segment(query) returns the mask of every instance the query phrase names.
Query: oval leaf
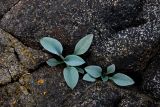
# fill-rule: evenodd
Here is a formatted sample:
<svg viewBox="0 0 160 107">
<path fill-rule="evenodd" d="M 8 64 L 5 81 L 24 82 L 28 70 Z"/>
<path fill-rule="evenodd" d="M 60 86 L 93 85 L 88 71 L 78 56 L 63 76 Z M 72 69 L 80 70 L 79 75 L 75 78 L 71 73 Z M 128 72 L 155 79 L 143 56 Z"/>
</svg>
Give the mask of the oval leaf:
<svg viewBox="0 0 160 107">
<path fill-rule="evenodd" d="M 91 82 L 95 82 L 97 80 L 89 75 L 90 74 L 86 74 L 83 76 L 83 80 Z"/>
<path fill-rule="evenodd" d="M 69 55 L 65 57 L 64 61 L 67 65 L 74 66 L 79 66 L 85 63 L 85 62 L 81 57 L 74 55 Z"/>
<path fill-rule="evenodd" d="M 121 73 L 118 73 L 114 75 L 110 78 L 109 79 L 113 80 L 116 84 L 120 86 L 124 86 L 133 85 L 134 83 L 133 79 L 126 75 Z"/>
<path fill-rule="evenodd" d="M 90 75 L 95 78 L 97 78 L 101 76 L 102 68 L 101 67 L 92 65 L 93 66 L 89 66 L 85 67 L 85 71 Z"/>
<path fill-rule="evenodd" d="M 108 82 L 109 77 L 107 76 L 103 77 L 102 75 L 101 79 L 102 77 L 102 81 L 106 82 L 107 80 Z"/>
<path fill-rule="evenodd" d="M 84 74 L 84 70 L 82 68 L 76 67 L 76 69 L 77 69 L 79 73 Z"/>
<path fill-rule="evenodd" d="M 76 44 L 74 52 L 75 55 L 79 55 L 83 54 L 88 50 L 91 45 L 93 38 L 93 34 L 90 34 L 84 37 Z"/>
<path fill-rule="evenodd" d="M 73 67 L 66 67 L 65 69 L 64 67 L 63 76 L 64 74 L 64 78 L 68 86 L 72 89 L 74 89 L 74 88 L 77 84 L 79 79 L 79 75 L 77 69 Z"/>
<path fill-rule="evenodd" d="M 113 64 L 107 67 L 107 74 L 110 74 L 115 72 L 115 65 Z"/>
<path fill-rule="evenodd" d="M 52 58 L 47 61 L 46 62 L 48 65 L 52 67 L 57 66 L 57 65 L 63 63 L 59 61 L 58 61 L 54 58 Z"/>
<path fill-rule="evenodd" d="M 58 40 L 48 37 L 45 37 L 41 39 L 40 42 L 43 47 L 50 52 L 57 55 L 61 55 L 63 50 L 63 48 L 61 44 Z"/>
</svg>

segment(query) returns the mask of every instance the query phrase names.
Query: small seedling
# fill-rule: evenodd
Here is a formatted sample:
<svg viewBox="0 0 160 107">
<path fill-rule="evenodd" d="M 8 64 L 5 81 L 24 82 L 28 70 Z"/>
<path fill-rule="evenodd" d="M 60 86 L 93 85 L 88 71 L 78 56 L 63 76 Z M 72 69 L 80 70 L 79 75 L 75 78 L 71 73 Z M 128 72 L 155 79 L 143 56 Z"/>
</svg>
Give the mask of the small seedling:
<svg viewBox="0 0 160 107">
<path fill-rule="evenodd" d="M 112 74 L 115 73 L 115 65 L 113 64 L 107 67 L 107 76 L 101 76 L 102 80 L 105 81 L 111 80 L 116 84 L 120 86 L 124 86 L 133 85 L 134 83 L 133 79 L 126 75 L 122 73 L 117 73 L 112 76 L 113 77 L 108 76 L 108 74 Z"/>
<path fill-rule="evenodd" d="M 128 76 L 122 73 L 117 73 L 112 76 L 113 77 L 108 76 L 109 74 L 113 74 L 115 71 L 115 65 L 113 64 L 107 67 L 107 76 L 103 76 L 102 73 L 102 68 L 98 66 L 92 65 L 94 66 L 89 66 L 85 68 L 86 73 L 83 77 L 83 80 L 91 82 L 95 82 L 97 78 L 101 77 L 102 81 L 105 81 L 103 82 L 110 80 L 111 80 L 116 84 L 120 86 L 124 86 L 133 85 L 134 83 L 134 81 Z"/>
<path fill-rule="evenodd" d="M 120 86 L 126 86 L 134 84 L 134 81 L 128 76 L 122 73 L 118 73 L 114 74 L 112 73 L 115 73 L 115 65 L 113 64 L 107 67 L 107 74 L 105 77 L 102 73 L 102 69 L 100 66 L 92 65 L 85 67 L 84 70 L 82 68 L 78 67 L 82 65 L 86 62 L 79 56 L 77 56 L 83 54 L 88 50 L 91 45 L 93 39 L 93 35 L 91 34 L 88 35 L 84 37 L 76 44 L 73 54 L 63 57 L 62 52 L 63 52 L 63 48 L 61 43 L 57 40 L 53 38 L 47 37 L 42 38 L 40 41 L 41 45 L 48 51 L 59 56 L 61 59 L 62 60 L 58 60 L 54 58 L 52 58 L 47 61 L 46 61 L 48 65 L 52 67 L 56 66 L 60 64 L 66 64 L 66 66 L 63 71 L 64 78 L 68 86 L 72 89 L 77 85 L 79 78 L 79 73 L 85 74 L 84 73 L 86 70 L 86 74 L 83 76 L 83 80 L 91 82 L 95 82 L 97 78 L 101 77 L 102 80 L 105 81 L 111 80 L 116 84 Z M 109 76 L 109 74 L 113 74 L 113 76 Z"/>
<path fill-rule="evenodd" d="M 86 74 L 83 76 L 83 80 L 91 82 L 95 82 L 97 80 L 95 79 L 101 77 L 102 73 L 102 68 L 98 66 L 94 65 L 89 66 L 85 67 Z"/>
<path fill-rule="evenodd" d="M 72 55 L 68 55 L 65 57 L 62 56 L 63 48 L 61 43 L 57 40 L 53 38 L 47 37 L 42 38 L 40 41 L 41 44 L 44 48 L 45 49 L 53 54 L 54 54 L 58 55 L 61 59 L 61 61 L 58 60 L 54 58 L 49 59 L 47 62 L 48 65 L 52 67 L 57 66 L 57 65 L 65 63 L 66 65 L 66 66 L 63 71 L 64 78 L 68 86 L 72 89 L 77 85 L 79 78 L 79 73 L 77 72 L 84 73 L 84 70 L 78 67 L 79 66 L 83 65 L 86 62 L 79 56 L 77 55 L 81 55 L 83 54 L 88 50 L 91 45 L 93 38 L 93 34 L 90 34 L 84 37 L 77 43 L 75 47 L 74 52 Z"/>
</svg>

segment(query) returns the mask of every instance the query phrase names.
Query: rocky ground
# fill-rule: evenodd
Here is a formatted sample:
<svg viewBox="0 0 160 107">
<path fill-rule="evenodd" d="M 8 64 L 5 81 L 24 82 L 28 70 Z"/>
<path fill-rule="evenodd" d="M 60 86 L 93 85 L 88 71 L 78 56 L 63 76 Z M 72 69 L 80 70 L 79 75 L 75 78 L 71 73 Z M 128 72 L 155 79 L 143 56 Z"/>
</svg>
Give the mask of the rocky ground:
<svg viewBox="0 0 160 107">
<path fill-rule="evenodd" d="M 0 0 L 0 107 L 160 107 L 160 0 Z M 44 51 L 39 43 L 39 39 L 49 35 L 61 41 L 65 49 L 65 54 L 71 53 L 77 41 L 82 37 L 89 33 L 94 33 L 94 41 L 89 51 L 86 55 L 82 56 L 87 60 L 88 64 L 97 64 L 104 67 L 112 63 L 116 64 L 117 71 L 125 73 L 134 79 L 135 85 L 128 87 L 117 87 L 114 83 L 97 81 L 96 83 L 90 83 L 80 80 L 77 87 L 73 91 L 68 88 L 63 78 L 62 71 L 62 67 L 57 67 L 51 68 L 46 65 L 45 61 L 52 56 L 48 52 Z"/>
</svg>

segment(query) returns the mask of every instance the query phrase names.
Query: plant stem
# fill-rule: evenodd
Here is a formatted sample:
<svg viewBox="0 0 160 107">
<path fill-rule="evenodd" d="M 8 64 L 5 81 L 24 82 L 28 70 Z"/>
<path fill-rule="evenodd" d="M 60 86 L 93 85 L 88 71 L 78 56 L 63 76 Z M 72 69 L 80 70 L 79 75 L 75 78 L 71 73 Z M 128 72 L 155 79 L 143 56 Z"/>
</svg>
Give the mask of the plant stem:
<svg viewBox="0 0 160 107">
<path fill-rule="evenodd" d="M 61 54 L 60 57 L 63 61 L 64 59 L 64 58 Z"/>
</svg>

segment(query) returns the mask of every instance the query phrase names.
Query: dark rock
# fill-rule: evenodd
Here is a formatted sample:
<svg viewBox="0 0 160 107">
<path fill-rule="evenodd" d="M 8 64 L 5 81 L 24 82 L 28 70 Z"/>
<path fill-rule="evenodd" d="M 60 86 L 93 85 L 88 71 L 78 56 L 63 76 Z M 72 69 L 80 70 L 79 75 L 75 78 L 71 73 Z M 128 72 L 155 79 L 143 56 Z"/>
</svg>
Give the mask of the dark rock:
<svg viewBox="0 0 160 107">
<path fill-rule="evenodd" d="M 129 27 L 135 27 L 145 23 L 147 21 L 141 17 L 139 17 L 139 16 L 143 10 L 143 5 L 145 4 L 145 0 L 115 0 L 113 4 L 113 7 L 108 11 L 110 12 L 106 12 L 106 14 L 104 18 L 106 23 L 107 23 L 109 27 L 110 25 L 110 30 L 114 32 L 115 30 L 116 32 Z"/>
<path fill-rule="evenodd" d="M 142 86 L 143 90 L 144 91 L 148 94 L 149 94 L 153 97 L 159 99 L 160 97 L 160 65 L 159 67 L 160 63 L 160 54 L 156 56 L 153 60 L 153 61 L 149 66 L 143 76 L 144 76 L 143 78 L 143 82 Z"/>
<path fill-rule="evenodd" d="M 33 69 L 35 68 L 41 63 L 47 60 L 49 55 L 46 54 L 41 51 L 39 51 L 29 48 L 25 46 L 11 35 L 7 33 L 1 29 L 0 30 L 0 43 L 3 49 L 3 51 L 4 52 L 0 53 L 0 77 L 1 77 L 0 81 L 0 85 L 3 85 L 9 82 L 11 82 L 11 79 L 16 80 L 23 74 L 28 73 L 29 71 L 29 69 Z"/>
<path fill-rule="evenodd" d="M 106 107 L 113 107 L 124 104 L 124 103 L 130 105 L 135 104 L 135 102 L 138 107 L 144 106 L 145 107 L 149 107 L 149 105 L 154 105 L 154 103 L 151 99 L 144 95 L 132 91 L 126 90 L 116 86 L 109 82 L 110 83 L 98 82 L 94 83 L 90 83 L 83 81 L 80 79 L 78 84 L 74 90 L 69 89 L 66 84 L 63 78 L 63 74 L 62 73 L 63 69 L 57 67 L 55 68 L 50 68 L 43 66 L 38 70 L 34 72 L 33 73 L 33 78 L 34 82 L 33 89 L 33 94 L 35 97 L 36 103 L 38 107 L 54 106 L 58 106 L 63 107 L 63 106 L 68 107 Z M 127 102 L 129 95 L 132 102 Z"/>
<path fill-rule="evenodd" d="M 25 87 L 21 85 L 17 82 L 14 83 L 6 85 L 8 86 L 1 87 L 0 92 L 0 106 L 3 107 L 35 107 L 35 102 L 32 95 L 29 93 Z"/>
<path fill-rule="evenodd" d="M 38 70 L 34 72 L 33 73 L 34 85 L 33 87 L 34 91 L 33 95 L 34 94 L 37 104 L 38 107 L 52 106 L 56 107 L 59 106 L 61 107 L 66 99 L 67 96 L 71 94 L 73 94 L 74 90 L 72 91 L 66 84 L 64 80 L 62 72 L 63 72 L 63 69 L 61 68 L 50 68 L 43 66 Z M 78 90 L 78 93 L 76 95 L 78 96 L 82 90 L 85 90 L 85 87 L 88 85 L 83 83 L 78 83 L 78 86 L 80 87 L 76 87 L 75 90 Z"/>
<path fill-rule="evenodd" d="M 20 0 L 1 0 L 0 3 L 0 18 L 8 11 Z"/>
<path fill-rule="evenodd" d="M 80 79 L 78 84 L 74 90 L 69 89 L 65 82 L 63 78 L 63 74 L 62 73 L 63 69 L 58 67 L 51 68 L 49 67 L 43 66 L 38 69 L 34 71 L 32 75 L 28 74 L 26 74 L 22 75 L 18 82 L 12 83 L 6 86 L 0 88 L 0 98 L 2 98 L 0 104 L 1 107 L 5 106 L 10 105 L 18 107 L 35 107 L 33 106 L 42 107 L 51 107 L 49 106 L 58 107 L 87 107 L 113 107 L 118 106 L 122 107 L 126 105 L 131 105 L 130 107 L 134 104 L 138 107 L 152 107 L 149 105 L 154 105 L 154 104 L 153 100 L 146 96 L 137 92 L 127 90 L 116 86 L 110 82 L 102 82 L 90 83 L 83 81 Z"/>
<path fill-rule="evenodd" d="M 143 4 L 143 8 L 138 17 L 144 19 L 148 22 L 141 24 L 143 25 L 135 26 L 130 26 L 130 27 L 111 35 L 111 37 L 104 36 L 104 33 L 102 32 L 101 36 L 95 38 L 96 45 L 93 45 L 93 49 L 92 47 L 93 52 L 91 53 L 93 57 L 91 59 L 98 64 L 102 65 L 106 65 L 110 63 L 115 63 L 119 69 L 122 69 L 138 71 L 143 71 L 147 65 L 148 61 L 158 52 L 157 45 L 159 44 L 160 38 L 160 10 L 160 2 L 156 1 L 146 0 L 147 1 Z"/>
<path fill-rule="evenodd" d="M 4 16 L 0 21 L 0 25 L 5 31 L 0 29 L 0 85 L 4 85 L 0 87 L 0 106 L 5 107 L 5 106 L 30 107 L 34 106 L 43 107 L 57 106 L 59 107 L 63 106 L 76 107 L 119 107 L 135 107 L 133 106 L 142 107 L 155 107 L 159 105 L 158 102 L 155 102 L 150 98 L 145 95 L 138 93 L 136 87 L 128 87 L 126 89 L 116 86 L 110 82 L 103 82 L 89 83 L 84 81 L 80 78 L 78 85 L 74 90 L 69 89 L 66 84 L 63 77 L 63 67 L 50 68 L 40 64 L 47 60 L 50 56 L 42 51 L 34 49 L 40 49 L 39 39 L 44 36 L 49 35 L 61 41 L 65 48 L 66 54 L 72 51 L 76 42 L 85 35 L 89 33 L 94 33 L 94 40 L 90 51 L 84 56 L 88 63 L 89 64 L 97 64 L 104 67 L 111 63 L 115 63 L 117 68 L 121 69 L 125 69 L 129 71 L 145 71 L 152 58 L 159 52 L 160 30 L 160 2 L 157 0 L 117 0 L 119 1 L 111 0 L 70 0 L 66 1 L 62 0 L 54 1 L 56 0 L 44 0 L 40 2 L 37 0 L 22 0 L 8 12 Z M 143 90 L 149 93 L 155 98 L 159 99 L 159 64 L 158 59 L 152 64 L 151 64 L 144 75 Z M 17 39 L 5 32 L 7 31 L 14 35 Z"/>
<path fill-rule="evenodd" d="M 90 48 L 91 55 L 89 63 L 95 64 L 94 63 L 104 67 L 111 63 L 115 63 L 118 68 L 134 69 L 134 71 L 138 71 L 144 69 L 149 59 L 154 55 L 153 50 L 160 38 L 159 29 L 159 6 L 152 4 L 152 1 L 136 0 L 127 0 L 112 1 L 108 0 L 88 1 L 80 1 L 70 0 L 69 2 L 59 1 L 55 1 L 43 0 L 43 2 L 37 2 L 37 0 L 31 0 L 25 1 L 25 0 L 20 2 L 9 12 L 5 15 L 0 24 L 2 28 L 9 32 L 13 34 L 21 41 L 28 46 L 34 48 L 40 48 L 39 40 L 42 36 L 46 36 L 49 34 L 62 42 L 65 47 L 67 52 L 72 52 L 75 44 L 79 39 L 88 33 L 94 33 L 94 40 L 91 50 Z M 139 20 L 139 18 L 149 22 L 141 23 L 135 27 L 132 23 L 136 23 L 135 20 Z M 117 32 L 117 28 L 121 28 L 126 30 Z M 148 14 L 152 14 L 154 10 L 154 16 L 145 16 Z M 152 7 L 156 8 L 151 11 Z M 111 29 L 115 29 L 113 33 Z M 154 3 L 159 5 L 159 2 Z"/>
<path fill-rule="evenodd" d="M 8 69 L 1 67 L 0 72 L 0 84 L 4 85 L 5 84 L 9 82 L 11 82 L 11 76 L 8 70 Z"/>
<path fill-rule="evenodd" d="M 146 65 L 151 58 L 158 52 L 155 51 L 158 51 L 157 46 L 159 44 L 160 38 L 159 28 L 160 26 L 160 22 L 154 21 L 150 22 L 149 22 L 141 26 L 137 27 L 130 28 L 119 32 L 116 34 L 111 37 L 113 38 L 108 38 L 104 36 L 103 36 L 100 38 L 95 38 L 95 42 L 97 42 L 95 46 L 93 46 L 91 54 L 93 54 L 92 55 L 91 59 L 98 64 L 102 65 L 102 66 L 106 65 L 110 63 L 115 63 L 118 68 L 127 69 L 132 69 L 135 71 L 142 71 L 146 66 Z"/>
<path fill-rule="evenodd" d="M 9 32 L 13 34 L 19 39 L 29 46 L 35 48 L 39 45 L 38 42 L 41 37 L 50 34 L 54 37 L 62 41 L 63 44 L 68 46 L 72 45 L 81 37 L 82 37 L 88 33 L 100 32 L 104 32 L 103 36 L 107 36 L 108 33 L 110 29 L 115 29 L 111 27 L 124 27 L 130 25 L 137 16 L 141 11 L 138 11 L 143 7 L 142 5 L 144 0 L 121 0 L 117 1 L 105 0 L 99 0 L 95 1 L 91 0 L 87 1 L 79 1 L 71 0 L 67 2 L 60 0 L 62 1 L 55 1 L 43 0 L 43 2 L 39 2 L 36 0 L 31 0 L 27 1 L 23 0 L 25 1 L 20 2 L 9 12 L 5 15 L 1 22 L 1 24 L 2 28 Z M 95 35 L 99 36 L 100 35 L 95 33 Z"/>
<path fill-rule="evenodd" d="M 7 31 L 10 32 L 15 35 L 18 39 L 22 41 L 29 46 L 34 48 L 39 47 L 39 43 L 38 45 L 39 39 L 43 36 L 48 36 L 48 34 L 51 34 L 53 38 L 54 37 L 60 40 L 65 45 L 71 45 L 76 42 L 73 40 L 78 40 L 79 38 L 84 36 L 87 33 L 92 33 L 88 31 L 91 29 L 94 31 L 95 26 L 92 25 L 95 23 L 94 20 L 98 20 L 99 11 L 101 11 L 105 8 L 114 4 L 112 2 L 108 0 L 96 1 L 88 0 L 90 1 L 81 1 L 77 0 L 63 1 L 61 0 L 57 1 L 43 0 L 43 2 L 39 2 L 38 0 L 22 0 L 24 1 L 18 3 L 11 11 L 7 13 L 1 21 L 1 27 Z"/>
<path fill-rule="evenodd" d="M 136 95 L 132 93 L 127 95 L 123 98 L 122 98 L 120 102 L 119 107 L 159 107 L 157 105 L 153 103 L 153 101 L 149 98 L 148 98 L 145 96 L 141 94 L 137 95 Z"/>
</svg>

